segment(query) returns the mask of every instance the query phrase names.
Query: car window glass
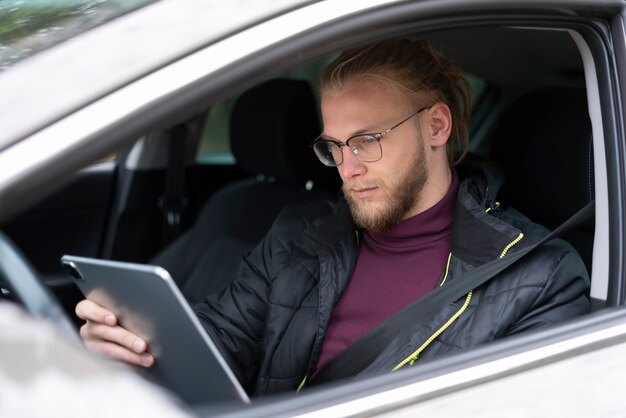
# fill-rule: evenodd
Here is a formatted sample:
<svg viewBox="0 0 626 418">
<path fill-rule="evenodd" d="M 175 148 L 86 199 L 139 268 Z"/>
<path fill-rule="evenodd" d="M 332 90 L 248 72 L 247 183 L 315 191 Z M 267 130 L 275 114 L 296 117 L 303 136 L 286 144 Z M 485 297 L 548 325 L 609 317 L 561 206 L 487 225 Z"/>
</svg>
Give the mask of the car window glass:
<svg viewBox="0 0 626 418">
<path fill-rule="evenodd" d="M 209 165 L 214 164 L 222 165 L 227 164 L 231 165 L 235 163 L 234 157 L 231 152 L 229 139 L 230 135 L 230 115 L 236 99 L 229 99 L 215 104 L 208 113 L 205 124 L 205 128 L 201 138 L 196 158 L 196 163 Z"/>
<path fill-rule="evenodd" d="M 472 95 L 470 100 L 473 108 L 480 100 L 485 92 L 488 85 L 487 80 L 466 72 L 464 73 L 465 77 L 470 85 Z"/>
<path fill-rule="evenodd" d="M 105 22 L 148 4 L 153 3 L 158 0 L 0 0 L 0 71 L 6 70 L 18 61 L 55 44 L 77 35 Z"/>
</svg>

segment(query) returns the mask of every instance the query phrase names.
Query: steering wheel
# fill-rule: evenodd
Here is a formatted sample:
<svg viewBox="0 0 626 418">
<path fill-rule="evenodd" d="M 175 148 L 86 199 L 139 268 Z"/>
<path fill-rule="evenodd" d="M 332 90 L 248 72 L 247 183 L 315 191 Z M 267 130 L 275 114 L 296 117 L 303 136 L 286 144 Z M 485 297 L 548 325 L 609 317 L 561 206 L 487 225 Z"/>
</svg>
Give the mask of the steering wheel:
<svg viewBox="0 0 626 418">
<path fill-rule="evenodd" d="M 61 305 L 48 287 L 44 285 L 35 270 L 25 257 L 5 234 L 0 231 L 0 281 L 30 313 L 37 317 L 45 318 L 64 330 L 71 336 L 77 339 L 79 338 L 75 327 Z"/>
</svg>

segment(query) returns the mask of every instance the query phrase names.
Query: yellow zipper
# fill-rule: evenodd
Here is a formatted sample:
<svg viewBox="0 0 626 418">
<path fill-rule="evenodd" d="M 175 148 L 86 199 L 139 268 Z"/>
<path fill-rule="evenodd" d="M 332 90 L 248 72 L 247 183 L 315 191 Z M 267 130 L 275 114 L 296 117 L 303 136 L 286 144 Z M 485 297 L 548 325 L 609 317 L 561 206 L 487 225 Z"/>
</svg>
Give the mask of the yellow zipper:
<svg viewBox="0 0 626 418">
<path fill-rule="evenodd" d="M 446 268 L 444 276 L 442 281 L 440 285 L 440 287 L 444 284 L 447 278 L 449 270 L 449 267 L 451 259 L 452 254 L 450 251 L 447 261 Z"/>
<path fill-rule="evenodd" d="M 518 243 L 524 238 L 524 234 L 520 232 L 520 233 L 517 238 L 506 246 L 502 252 L 499 258 L 503 258 L 512 247 Z"/>
<path fill-rule="evenodd" d="M 413 365 L 423 351 L 441 334 L 454 323 L 455 320 L 465 311 L 471 300 L 473 293 L 472 289 L 467 295 L 463 305 L 447 322 L 434 333 L 415 351 L 392 369 L 392 371 L 396 371 L 407 364 Z M 517 238 L 507 245 L 502 252 L 499 258 L 503 258 L 511 248 L 522 240 L 525 234 L 520 233 Z M 448 257 L 445 274 L 440 286 L 444 284 L 447 278 L 448 274 L 451 257 L 451 252 Z"/>
<path fill-rule="evenodd" d="M 301 390 L 302 390 L 306 383 L 308 376 L 305 376 L 304 378 L 299 385 L 297 389 L 296 393 L 299 394 Z"/>
<path fill-rule="evenodd" d="M 499 208 L 500 204 L 499 202 L 495 202 L 495 206 L 494 207 L 490 207 L 485 210 L 486 213 L 490 213 L 491 211 Z"/>
<path fill-rule="evenodd" d="M 408 363 L 411 365 L 417 360 L 422 351 L 426 349 L 428 345 L 449 327 L 466 309 L 470 302 L 473 292 L 474 291 L 470 291 L 467 296 L 465 301 L 462 307 L 440 328 L 433 334 L 414 352 L 393 368 L 392 371 L 396 371 Z"/>
</svg>

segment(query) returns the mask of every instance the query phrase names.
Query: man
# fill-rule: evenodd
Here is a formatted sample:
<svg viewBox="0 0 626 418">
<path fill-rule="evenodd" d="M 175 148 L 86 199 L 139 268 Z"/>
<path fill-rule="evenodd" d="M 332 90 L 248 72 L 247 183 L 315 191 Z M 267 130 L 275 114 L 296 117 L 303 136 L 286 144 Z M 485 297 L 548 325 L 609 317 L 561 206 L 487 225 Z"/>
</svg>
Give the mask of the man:
<svg viewBox="0 0 626 418">
<path fill-rule="evenodd" d="M 467 152 L 468 87 L 459 70 L 424 41 L 386 40 L 345 53 L 323 71 L 320 86 L 324 133 L 312 143 L 315 152 L 323 163 L 337 168 L 343 182 L 343 197 L 335 203 L 283 211 L 264 240 L 245 258 L 237 276 L 223 293 L 196 308 L 199 317 L 218 344 L 241 382 L 252 394 L 261 394 L 293 389 L 315 378 L 316 372 L 354 341 L 398 310 L 432 290 L 460 277 L 463 272 L 535 242 L 548 232 L 511 209 L 499 209 L 490 198 L 496 191 L 479 171 L 460 181 L 453 167 Z M 450 352 L 468 348 L 501 337 L 544 326 L 587 312 L 590 306 L 585 296 L 589 282 L 583 262 L 570 246 L 558 240 L 545 245 L 470 294 L 422 318 L 416 318 L 414 325 L 389 341 L 379 357 L 360 375 L 390 372 Z M 149 367 L 154 361 L 145 342 L 117 325 L 115 315 L 86 300 L 77 305 L 77 314 L 87 321 L 80 331 L 88 347 L 117 359 Z"/>
</svg>

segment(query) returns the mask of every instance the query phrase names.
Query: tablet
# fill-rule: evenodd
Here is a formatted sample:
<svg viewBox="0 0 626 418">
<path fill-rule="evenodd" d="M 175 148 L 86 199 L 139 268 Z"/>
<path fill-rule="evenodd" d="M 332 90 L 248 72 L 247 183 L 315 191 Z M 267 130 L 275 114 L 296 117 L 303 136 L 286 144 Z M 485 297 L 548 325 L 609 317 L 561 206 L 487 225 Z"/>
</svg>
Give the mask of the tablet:
<svg viewBox="0 0 626 418">
<path fill-rule="evenodd" d="M 148 265 L 80 257 L 66 255 L 60 260 L 85 297 L 115 313 L 120 325 L 147 341 L 150 353 L 156 358 L 153 366 L 147 369 L 139 368 L 149 379 L 172 391 L 189 404 L 194 405 L 235 400 L 248 403 L 249 399 L 234 374 L 167 271 L 161 267 Z"/>
</svg>

